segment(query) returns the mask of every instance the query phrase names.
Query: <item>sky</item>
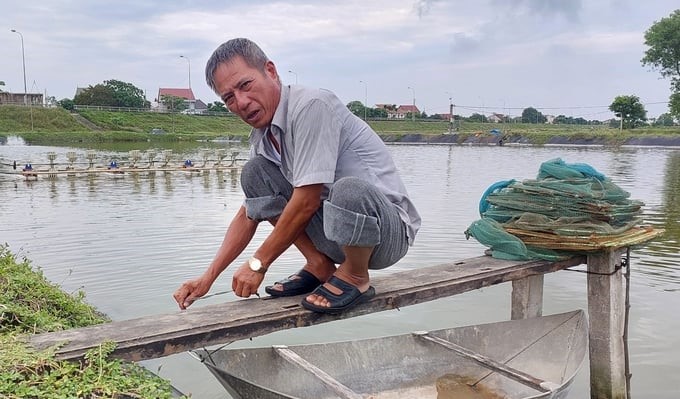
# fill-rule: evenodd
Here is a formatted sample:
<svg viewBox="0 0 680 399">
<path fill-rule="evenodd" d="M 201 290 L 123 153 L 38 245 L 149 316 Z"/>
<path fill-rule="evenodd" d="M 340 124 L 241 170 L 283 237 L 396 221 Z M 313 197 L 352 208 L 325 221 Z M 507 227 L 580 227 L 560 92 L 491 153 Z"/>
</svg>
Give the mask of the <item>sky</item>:
<svg viewBox="0 0 680 399">
<path fill-rule="evenodd" d="M 205 83 L 204 65 L 216 47 L 233 37 L 247 37 L 258 43 L 275 64 L 284 83 L 331 89 L 345 103 L 356 100 L 369 104 L 413 104 L 428 114 L 447 113 L 452 103 L 456 114 L 467 115 L 474 113 L 520 115 L 525 107 L 534 107 L 546 115 L 563 115 L 601 121 L 614 117 L 608 107 L 617 95 L 637 95 L 651 118 L 667 111 L 671 82 L 640 61 L 648 47 L 644 43 L 644 33 L 654 23 L 680 7 L 678 0 L 347 0 L 337 1 L 315 0 L 172 0 L 97 1 L 85 0 L 55 0 L 33 1 L 0 0 L 0 81 L 5 81 L 4 91 L 23 92 L 21 35 L 23 39 L 27 89 L 60 99 L 73 98 L 77 87 L 88 87 L 113 79 L 130 83 L 145 91 L 148 100 L 154 101 L 160 87 L 186 88 L 190 85 L 197 98 L 209 103 L 220 100 Z"/>
</svg>

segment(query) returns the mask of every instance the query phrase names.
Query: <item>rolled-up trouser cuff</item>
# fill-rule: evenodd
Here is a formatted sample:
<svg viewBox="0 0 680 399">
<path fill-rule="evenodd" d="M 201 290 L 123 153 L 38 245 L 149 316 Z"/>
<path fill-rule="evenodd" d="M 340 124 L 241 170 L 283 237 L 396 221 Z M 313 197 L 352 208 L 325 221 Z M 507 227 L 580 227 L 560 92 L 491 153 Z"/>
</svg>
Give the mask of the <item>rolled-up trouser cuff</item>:
<svg viewBox="0 0 680 399">
<path fill-rule="evenodd" d="M 244 203 L 247 217 L 253 220 L 260 221 L 275 219 L 280 216 L 288 201 L 283 195 L 277 195 L 273 196 L 269 196 L 250 198 L 245 198 Z"/>
<path fill-rule="evenodd" d="M 381 243 L 381 235 L 377 218 L 354 212 L 348 210 L 337 206 L 328 201 L 324 201 L 324 231 L 328 239 L 344 246 L 373 247 Z"/>
</svg>

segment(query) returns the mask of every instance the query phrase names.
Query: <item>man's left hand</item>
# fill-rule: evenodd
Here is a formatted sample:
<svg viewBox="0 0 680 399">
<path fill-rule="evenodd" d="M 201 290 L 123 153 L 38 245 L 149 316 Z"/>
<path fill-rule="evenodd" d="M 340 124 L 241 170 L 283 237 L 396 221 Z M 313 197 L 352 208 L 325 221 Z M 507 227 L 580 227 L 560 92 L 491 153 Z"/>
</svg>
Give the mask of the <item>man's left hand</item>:
<svg viewBox="0 0 680 399">
<path fill-rule="evenodd" d="M 264 274 L 252 271 L 249 266 L 249 262 L 246 262 L 234 273 L 232 281 L 232 289 L 236 296 L 247 298 L 254 294 L 257 294 L 258 289 L 264 278 Z"/>
</svg>

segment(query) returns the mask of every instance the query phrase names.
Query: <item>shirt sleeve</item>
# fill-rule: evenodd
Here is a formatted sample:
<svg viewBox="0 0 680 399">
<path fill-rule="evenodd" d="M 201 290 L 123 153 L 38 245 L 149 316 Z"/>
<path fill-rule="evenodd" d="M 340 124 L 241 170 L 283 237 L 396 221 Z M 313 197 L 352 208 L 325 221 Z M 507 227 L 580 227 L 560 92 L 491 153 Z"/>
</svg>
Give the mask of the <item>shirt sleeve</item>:
<svg viewBox="0 0 680 399">
<path fill-rule="evenodd" d="M 297 187 L 311 184 L 334 183 L 335 177 L 341 131 L 341 124 L 329 105 L 320 99 L 314 99 L 304 105 L 293 121 L 292 126 L 293 139 L 295 143 L 293 173 L 293 186 Z"/>
</svg>

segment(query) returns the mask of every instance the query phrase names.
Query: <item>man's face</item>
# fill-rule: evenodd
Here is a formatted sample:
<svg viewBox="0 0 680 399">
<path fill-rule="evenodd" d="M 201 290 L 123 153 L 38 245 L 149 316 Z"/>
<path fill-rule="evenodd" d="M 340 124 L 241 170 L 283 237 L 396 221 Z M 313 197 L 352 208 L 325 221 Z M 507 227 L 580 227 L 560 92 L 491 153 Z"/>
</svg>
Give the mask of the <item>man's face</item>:
<svg viewBox="0 0 680 399">
<path fill-rule="evenodd" d="M 216 90 L 230 111 L 236 114 L 245 122 L 255 128 L 262 128 L 268 126 L 272 120 L 280 99 L 281 88 L 275 65 L 270 61 L 266 62 L 264 73 L 256 68 L 249 67 L 241 57 L 237 57 L 229 62 L 220 64 L 214 72 L 214 78 Z"/>
</svg>

